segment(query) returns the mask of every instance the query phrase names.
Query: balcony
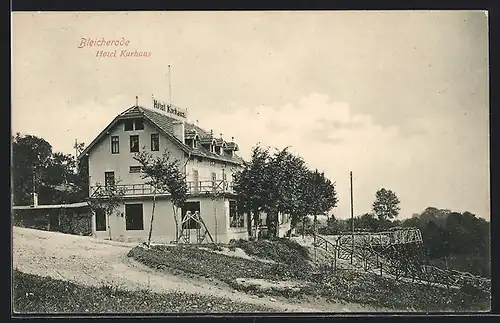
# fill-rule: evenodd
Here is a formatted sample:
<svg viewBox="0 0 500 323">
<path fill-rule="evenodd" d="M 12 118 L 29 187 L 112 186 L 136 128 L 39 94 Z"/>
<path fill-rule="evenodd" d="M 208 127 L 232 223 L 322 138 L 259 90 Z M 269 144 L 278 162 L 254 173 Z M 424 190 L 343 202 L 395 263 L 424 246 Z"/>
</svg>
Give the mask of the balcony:
<svg viewBox="0 0 500 323">
<path fill-rule="evenodd" d="M 232 183 L 228 183 L 227 181 L 219 180 L 211 181 L 213 180 L 208 180 L 204 181 L 187 181 L 187 195 L 198 195 L 207 194 L 211 195 L 220 194 L 234 194 L 232 187 Z M 112 186 L 119 190 L 123 190 L 125 196 L 147 196 L 153 194 L 153 187 L 148 184 L 119 184 Z M 104 186 L 90 186 L 90 196 L 103 192 L 108 188 Z M 169 192 L 165 190 L 157 191 L 157 195 L 169 195 Z"/>
</svg>

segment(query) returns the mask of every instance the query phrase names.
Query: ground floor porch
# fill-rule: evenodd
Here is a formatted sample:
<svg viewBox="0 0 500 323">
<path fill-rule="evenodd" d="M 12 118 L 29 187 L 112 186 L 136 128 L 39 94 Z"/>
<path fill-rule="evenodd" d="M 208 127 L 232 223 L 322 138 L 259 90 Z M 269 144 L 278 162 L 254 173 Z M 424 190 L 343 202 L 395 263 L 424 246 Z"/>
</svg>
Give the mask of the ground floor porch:
<svg viewBox="0 0 500 323">
<path fill-rule="evenodd" d="M 190 197 L 182 208 L 174 207 L 168 196 L 159 196 L 153 201 L 153 197 L 128 197 L 121 206 L 117 208 L 115 214 L 106 215 L 102 212 L 94 212 L 92 216 L 92 231 L 94 236 L 101 239 L 107 239 L 130 242 L 147 242 L 152 218 L 153 222 L 151 236 L 151 243 L 171 243 L 175 241 L 182 243 L 228 243 L 233 239 L 249 239 L 248 230 L 247 216 L 237 210 L 236 200 L 230 197 L 214 197 L 202 196 Z M 291 224 L 282 217 L 279 229 L 279 235 L 284 237 Z M 154 216 L 153 213 L 153 204 L 154 203 Z"/>
</svg>

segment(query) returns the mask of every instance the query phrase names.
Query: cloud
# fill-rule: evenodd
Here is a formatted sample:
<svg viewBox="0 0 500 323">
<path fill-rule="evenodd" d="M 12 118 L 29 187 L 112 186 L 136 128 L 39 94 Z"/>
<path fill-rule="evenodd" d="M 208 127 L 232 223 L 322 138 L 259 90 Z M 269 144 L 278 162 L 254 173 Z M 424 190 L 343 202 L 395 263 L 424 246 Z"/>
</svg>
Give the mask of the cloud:
<svg viewBox="0 0 500 323">
<path fill-rule="evenodd" d="M 337 182 L 339 194 L 342 198 L 339 207 L 344 214 L 349 207 L 348 177 L 351 170 L 366 175 L 365 180 L 370 181 L 369 171 L 382 165 L 393 168 L 395 163 L 402 165 L 409 163 L 409 156 L 404 154 L 396 159 L 391 152 L 391 148 L 398 139 L 398 129 L 394 127 L 383 127 L 374 123 L 371 116 L 353 113 L 347 102 L 336 102 L 330 99 L 328 95 L 314 93 L 302 98 L 298 103 L 290 103 L 280 107 L 263 106 L 234 108 L 223 114 L 204 113 L 195 117 L 201 127 L 213 127 L 215 133 L 222 133 L 227 140 L 234 136 L 241 150 L 240 155 L 248 160 L 252 148 L 259 142 L 264 147 L 268 146 L 279 149 L 289 146 L 291 151 L 303 157 L 310 167 L 324 171 L 328 177 Z M 374 192 L 368 194 L 371 200 L 378 183 L 373 181 L 366 186 Z"/>
<path fill-rule="evenodd" d="M 240 155 L 248 160 L 252 148 L 258 143 L 265 147 L 283 148 L 289 146 L 291 151 L 304 158 L 310 167 L 324 172 L 336 185 L 339 202 L 333 213 L 340 218 L 350 217 L 350 193 L 349 172 L 353 171 L 354 215 L 370 212 L 376 191 L 383 187 L 395 191 L 401 202 L 400 218 L 405 218 L 430 206 L 454 208 L 458 211 L 468 210 L 488 218 L 488 187 L 487 156 L 481 159 L 485 164 L 478 163 L 470 151 L 479 144 L 464 133 L 469 117 L 459 121 L 433 115 L 423 118 L 413 118 L 406 123 L 407 127 L 402 134 L 400 127 L 378 125 L 371 116 L 354 112 L 347 102 L 338 102 L 323 94 L 313 93 L 295 102 L 276 107 L 264 105 L 253 107 L 234 107 L 223 113 L 211 113 L 205 110 L 193 117 L 198 119 L 200 127 L 213 128 L 215 133 L 223 133 L 224 138 L 229 139 L 234 136 L 241 150 Z M 469 181 L 472 175 L 477 181 Z M 470 196 L 477 196 L 471 202 Z"/>
</svg>

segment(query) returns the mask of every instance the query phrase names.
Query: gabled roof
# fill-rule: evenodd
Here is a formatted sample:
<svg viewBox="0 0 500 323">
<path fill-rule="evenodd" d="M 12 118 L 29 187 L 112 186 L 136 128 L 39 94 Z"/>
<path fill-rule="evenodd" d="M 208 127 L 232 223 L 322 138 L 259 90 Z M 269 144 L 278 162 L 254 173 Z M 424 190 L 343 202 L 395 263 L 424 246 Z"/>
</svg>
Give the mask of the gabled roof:
<svg viewBox="0 0 500 323">
<path fill-rule="evenodd" d="M 175 123 L 179 122 L 178 120 L 139 106 L 132 106 L 114 118 L 112 122 L 92 141 L 78 157 L 85 156 L 111 129 L 120 120 L 122 120 L 137 117 L 142 117 L 147 121 L 148 121 L 160 132 L 168 138 L 182 150 L 185 152 L 195 156 L 237 164 L 243 163 L 243 159 L 235 154 L 231 156 L 222 156 L 211 152 L 200 145 L 195 148 L 190 147 L 173 135 L 173 128 Z M 189 134 L 190 137 L 195 131 L 201 138 L 202 144 L 207 137 L 212 141 L 211 133 L 191 123 L 185 122 L 185 134 Z"/>
</svg>

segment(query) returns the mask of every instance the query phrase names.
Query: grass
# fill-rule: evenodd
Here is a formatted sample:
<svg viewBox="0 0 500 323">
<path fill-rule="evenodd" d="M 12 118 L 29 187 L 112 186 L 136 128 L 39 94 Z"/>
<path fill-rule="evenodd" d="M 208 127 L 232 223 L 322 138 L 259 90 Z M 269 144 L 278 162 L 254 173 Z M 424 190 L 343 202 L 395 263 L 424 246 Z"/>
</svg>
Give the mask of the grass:
<svg viewBox="0 0 500 323">
<path fill-rule="evenodd" d="M 93 287 L 83 286 L 65 281 L 23 273 L 16 270 L 13 274 L 13 304 L 15 313 L 146 313 L 223 313 L 246 312 L 270 312 L 274 310 L 262 306 L 235 302 L 229 299 L 176 292 L 158 294 L 147 291 L 128 291 L 111 286 Z"/>
<path fill-rule="evenodd" d="M 315 269 L 308 262 L 309 255 L 303 247 L 291 241 L 282 239 L 273 241 L 238 242 L 234 244 L 255 256 L 276 261 L 276 263 L 264 263 L 248 259 L 236 258 L 199 249 L 195 246 L 184 245 L 174 246 L 156 246 L 150 249 L 136 247 L 129 252 L 129 256 L 150 267 L 175 273 L 201 276 L 225 282 L 234 288 L 242 291 L 290 297 L 298 297 L 309 295 L 320 297 L 336 302 L 351 302 L 400 310 L 423 311 L 484 311 L 490 309 L 490 295 L 470 286 L 460 290 L 447 290 L 442 288 L 403 282 L 371 274 L 342 270 L 333 271 Z M 303 281 L 307 284 L 298 292 L 275 290 L 262 291 L 253 287 L 243 287 L 235 282 L 236 278 L 258 278 L 270 280 L 287 280 L 294 279 Z"/>
<path fill-rule="evenodd" d="M 275 240 L 265 240 L 249 241 L 241 239 L 233 243 L 232 246 L 243 249 L 248 255 L 255 256 L 263 259 L 272 260 L 278 262 L 282 262 L 291 265 L 305 265 L 310 258 L 307 248 L 294 241 L 284 238 L 280 238 Z"/>
</svg>

